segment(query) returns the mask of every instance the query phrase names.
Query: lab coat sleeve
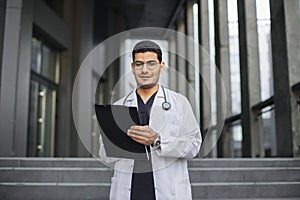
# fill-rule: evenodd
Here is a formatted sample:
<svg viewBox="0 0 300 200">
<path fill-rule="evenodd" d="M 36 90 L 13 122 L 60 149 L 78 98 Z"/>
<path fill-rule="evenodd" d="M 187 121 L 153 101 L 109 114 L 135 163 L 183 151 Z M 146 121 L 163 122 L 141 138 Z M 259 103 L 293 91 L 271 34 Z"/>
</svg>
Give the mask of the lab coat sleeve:
<svg viewBox="0 0 300 200">
<path fill-rule="evenodd" d="M 195 157 L 199 152 L 202 140 L 200 131 L 198 123 L 195 117 L 190 104 L 187 99 L 183 96 L 179 96 L 179 101 L 181 105 L 181 121 L 178 125 L 174 124 L 166 124 L 162 134 L 158 133 L 161 135 L 161 144 L 160 149 L 156 150 L 158 156 L 169 157 L 185 158 L 187 159 Z"/>
</svg>

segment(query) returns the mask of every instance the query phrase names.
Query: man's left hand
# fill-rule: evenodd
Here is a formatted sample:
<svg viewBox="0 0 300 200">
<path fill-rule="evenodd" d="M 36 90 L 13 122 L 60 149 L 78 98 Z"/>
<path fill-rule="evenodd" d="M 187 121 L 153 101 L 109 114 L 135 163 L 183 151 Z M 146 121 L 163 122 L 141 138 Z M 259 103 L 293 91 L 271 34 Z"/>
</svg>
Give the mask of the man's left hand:
<svg viewBox="0 0 300 200">
<path fill-rule="evenodd" d="M 127 132 L 127 134 L 130 138 L 139 143 L 146 145 L 151 145 L 155 141 L 158 136 L 158 134 L 153 131 L 153 129 L 148 126 L 132 126 Z"/>
</svg>

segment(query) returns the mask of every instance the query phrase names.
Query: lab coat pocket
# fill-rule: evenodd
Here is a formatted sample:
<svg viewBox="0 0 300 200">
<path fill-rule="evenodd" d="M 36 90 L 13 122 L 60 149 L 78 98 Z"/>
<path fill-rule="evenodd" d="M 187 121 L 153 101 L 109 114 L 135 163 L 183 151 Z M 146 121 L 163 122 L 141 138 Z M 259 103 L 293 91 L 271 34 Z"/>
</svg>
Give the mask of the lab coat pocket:
<svg viewBox="0 0 300 200">
<path fill-rule="evenodd" d="M 190 184 L 189 179 L 185 177 L 180 177 L 182 178 L 176 178 L 175 185 L 175 199 L 186 200 L 192 200 L 191 193 L 191 188 Z"/>
</svg>

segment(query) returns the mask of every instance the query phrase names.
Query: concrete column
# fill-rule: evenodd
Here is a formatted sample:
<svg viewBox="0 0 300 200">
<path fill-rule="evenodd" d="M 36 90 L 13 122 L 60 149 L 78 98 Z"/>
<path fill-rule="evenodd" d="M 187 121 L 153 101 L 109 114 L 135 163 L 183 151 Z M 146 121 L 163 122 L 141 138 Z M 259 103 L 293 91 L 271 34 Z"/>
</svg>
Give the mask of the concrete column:
<svg viewBox="0 0 300 200">
<path fill-rule="evenodd" d="M 80 136 L 77 145 L 77 156 L 89 156 L 86 148 L 91 149 L 92 143 L 91 139 L 92 137 L 92 129 L 91 125 L 92 111 L 92 101 L 93 103 L 92 96 L 92 74 L 93 72 L 90 66 L 87 71 L 82 72 L 79 77 L 78 106 L 78 129 Z M 86 1 L 81 0 L 77 6 L 77 11 L 80 15 L 79 24 L 79 47 L 80 62 L 78 64 L 80 65 L 81 63 L 92 49 L 93 47 L 93 1 L 91 0 Z M 89 102 L 88 106 L 85 102 Z M 89 61 L 86 62 L 89 63 Z"/>
<path fill-rule="evenodd" d="M 76 130 L 74 126 L 73 127 L 72 106 L 71 101 L 72 103 L 73 75 L 74 71 L 76 71 L 76 68 L 73 62 L 75 60 L 74 51 L 74 46 L 73 42 L 65 41 L 71 45 L 65 50 L 60 53 L 61 68 L 60 71 L 60 78 L 61 80 L 59 84 L 59 101 L 57 105 L 58 115 L 59 117 L 57 121 L 57 131 L 55 137 L 55 156 L 60 157 L 76 156 L 76 148 L 77 150 L 76 142 L 76 138 L 74 134 L 76 134 Z M 64 0 L 64 5 L 63 18 L 65 22 L 69 25 L 70 30 L 73 30 L 74 24 L 74 1 L 70 0 Z M 68 34 L 70 39 L 74 37 L 73 33 L 69 32 Z"/>
<path fill-rule="evenodd" d="M 55 156 L 60 157 L 77 156 L 73 148 L 77 148 L 75 144 L 75 135 L 73 135 L 77 133 L 73 126 L 72 107 L 71 101 L 72 103 L 72 91 L 73 87 L 72 82 L 72 65 L 73 67 L 72 58 L 72 51 L 70 48 L 68 51 L 64 51 L 60 53 L 61 61 L 61 69 L 60 74 L 61 80 L 65 80 L 60 82 L 59 89 L 59 101 L 57 105 L 57 111 L 58 111 L 57 115 L 59 116 L 57 122 L 56 120 L 57 126 L 57 131 L 55 137 L 56 137 L 55 142 Z"/>
<path fill-rule="evenodd" d="M 5 26 L 5 21 L 6 5 L 6 0 L 0 0 L 0 64 L 1 62 L 0 67 L 0 83 L 1 81 L 2 64 L 3 45 L 3 41 Z M 0 88 L 0 95 L 1 93 L 1 86 Z"/>
<path fill-rule="evenodd" d="M 220 79 L 216 75 L 216 82 L 217 88 L 216 86 L 217 96 L 217 124 L 221 124 L 226 116 L 226 118 L 231 117 L 231 104 L 230 73 L 229 50 L 229 42 L 228 23 L 227 0 L 215 0 L 215 32 L 216 54 L 216 64 L 220 74 L 221 74 L 222 79 Z M 226 145 L 224 145 L 225 137 L 230 137 L 230 133 L 227 129 L 223 129 L 222 134 L 219 139 L 218 144 L 218 156 L 224 156 L 224 151 L 226 151 Z M 225 87 L 225 94 L 222 90 L 222 83 Z"/>
<path fill-rule="evenodd" d="M 200 62 L 201 84 L 201 124 L 202 130 L 206 129 L 209 127 L 211 119 L 211 100 L 209 91 L 211 90 L 210 69 L 210 63 L 211 61 L 209 55 L 209 50 L 210 46 L 209 39 L 209 23 L 208 4 L 208 0 L 204 0 L 199 2 L 199 27 L 200 25 L 199 36 L 200 34 L 199 41 L 202 48 L 201 50 L 200 48 Z"/>
<path fill-rule="evenodd" d="M 14 136 L 16 108 L 15 105 L 16 101 L 17 85 L 18 57 L 19 53 L 20 27 L 22 7 L 22 0 L 16 0 L 14 1 L 7 1 L 6 7 L 5 22 L 4 28 L 3 49 L 2 60 L 1 81 L 0 88 L 1 86 L 0 103 L 0 128 L 1 132 L 0 149 L 0 156 L 12 156 L 15 154 L 14 149 Z"/>
<path fill-rule="evenodd" d="M 15 132 L 14 144 L 15 148 L 15 156 L 26 156 L 27 148 L 27 141 L 28 119 L 29 98 L 30 92 L 30 81 L 31 59 L 31 41 L 32 37 L 33 23 L 32 19 L 34 0 L 27 0 L 23 2 L 23 6 L 22 11 L 20 35 L 19 52 L 19 58 L 17 76 L 17 80 L 16 107 Z"/>
<path fill-rule="evenodd" d="M 177 83 L 176 76 L 176 54 L 172 53 L 175 52 L 176 52 L 176 41 L 174 36 L 171 36 L 169 40 L 169 50 L 170 48 L 169 55 L 169 64 L 168 62 L 169 68 L 169 88 L 172 90 L 176 91 L 176 81 Z"/>
<path fill-rule="evenodd" d="M 300 83 L 300 56 L 299 58 L 300 52 L 300 0 L 284 0 L 284 5 L 285 21 L 287 40 L 287 52 L 289 76 L 289 86 L 290 88 L 294 85 Z M 299 96 L 300 91 L 298 91 L 298 95 L 294 93 L 290 95 L 291 117 L 291 122 L 293 147 L 293 155 L 300 157 L 300 122 L 299 124 L 300 118 L 300 94 Z M 291 92 L 290 89 L 287 91 Z"/>
<path fill-rule="evenodd" d="M 260 81 L 259 58 L 257 26 L 255 0 L 238 0 L 238 6 L 239 40 L 240 57 L 241 79 L 241 89 L 242 111 L 241 117 L 242 125 L 243 136 L 242 147 L 242 153 L 243 157 L 254 157 L 259 156 L 260 152 L 259 143 L 259 133 L 262 126 L 261 121 L 256 121 L 255 117 L 255 113 L 252 112 L 251 107 L 261 101 L 260 90 Z"/>
<path fill-rule="evenodd" d="M 185 38 L 181 35 L 177 34 L 177 82 L 177 91 L 182 94 L 182 95 L 187 96 L 187 92 L 186 88 L 187 88 L 186 69 L 186 61 L 184 57 L 181 57 L 186 55 L 186 43 Z M 185 34 L 185 25 L 183 20 L 179 20 L 177 24 L 177 31 L 183 34 Z"/>
<path fill-rule="evenodd" d="M 299 30 L 299 2 L 296 0 L 285 1 L 287 0 L 270 0 L 271 16 L 271 35 L 272 43 L 274 87 L 275 114 L 277 142 L 277 156 L 293 156 L 293 131 L 295 137 L 299 134 L 297 131 L 297 119 L 299 116 L 297 109 L 296 97 L 291 92 L 291 86 L 299 81 L 300 72 L 299 65 L 300 62 L 299 57 Z M 294 152 L 298 148 L 296 143 L 300 143 L 295 141 Z"/>
</svg>

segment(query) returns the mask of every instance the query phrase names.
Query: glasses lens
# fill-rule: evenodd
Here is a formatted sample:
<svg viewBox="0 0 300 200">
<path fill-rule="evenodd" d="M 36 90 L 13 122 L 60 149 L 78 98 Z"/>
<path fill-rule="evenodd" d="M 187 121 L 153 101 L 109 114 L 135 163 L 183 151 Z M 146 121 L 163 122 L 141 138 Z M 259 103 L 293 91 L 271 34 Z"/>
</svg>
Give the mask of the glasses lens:
<svg viewBox="0 0 300 200">
<path fill-rule="evenodd" d="M 155 69 L 158 64 L 158 63 L 154 61 L 149 61 L 151 62 L 147 62 L 146 65 L 148 69 Z M 136 62 L 135 64 L 134 62 L 134 67 L 137 69 L 142 69 L 145 63 L 141 62 Z"/>
<path fill-rule="evenodd" d="M 135 68 L 138 69 L 142 69 L 142 68 L 144 64 L 145 63 L 139 62 L 135 62 L 137 63 L 134 63 Z"/>
<path fill-rule="evenodd" d="M 152 62 L 147 62 L 147 67 L 150 69 L 154 69 L 157 65 L 158 64 L 154 61 L 150 61 Z"/>
</svg>

